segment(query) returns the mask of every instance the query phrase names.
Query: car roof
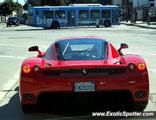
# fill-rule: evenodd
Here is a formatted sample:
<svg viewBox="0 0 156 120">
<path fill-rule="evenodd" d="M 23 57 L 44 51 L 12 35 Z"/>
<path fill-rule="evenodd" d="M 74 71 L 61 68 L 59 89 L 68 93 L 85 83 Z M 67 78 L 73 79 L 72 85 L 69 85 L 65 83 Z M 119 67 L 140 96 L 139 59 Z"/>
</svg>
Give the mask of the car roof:
<svg viewBox="0 0 156 120">
<path fill-rule="evenodd" d="M 84 39 L 97 40 L 102 40 L 106 42 L 107 42 L 104 38 L 97 36 L 81 36 L 77 37 L 65 37 L 61 39 L 56 40 L 56 42 L 55 43 L 60 41 L 67 40 L 73 40 Z"/>
</svg>

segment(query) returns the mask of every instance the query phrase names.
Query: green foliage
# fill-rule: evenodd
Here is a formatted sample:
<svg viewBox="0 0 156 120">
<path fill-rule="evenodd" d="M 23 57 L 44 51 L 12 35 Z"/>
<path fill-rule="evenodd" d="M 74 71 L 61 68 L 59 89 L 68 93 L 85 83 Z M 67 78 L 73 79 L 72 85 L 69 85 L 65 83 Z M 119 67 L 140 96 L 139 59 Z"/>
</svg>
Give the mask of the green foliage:
<svg viewBox="0 0 156 120">
<path fill-rule="evenodd" d="M 22 7 L 22 5 L 18 3 L 15 3 L 10 1 L 8 2 L 3 2 L 0 6 L 0 15 L 6 16 L 12 14 L 12 12 L 16 10 L 20 10 Z"/>
<path fill-rule="evenodd" d="M 113 4 L 113 0 L 97 0 L 100 4 L 105 5 L 109 4 Z"/>
<path fill-rule="evenodd" d="M 53 6 L 62 6 L 60 5 L 64 6 L 63 5 L 75 4 L 79 4 L 92 3 L 99 3 L 104 5 L 108 4 L 112 4 L 113 0 L 37 0 L 37 3 L 36 0 L 27 0 L 27 4 L 28 3 L 32 6 L 42 6 L 46 5 Z M 25 8 L 27 8 L 26 5 L 25 6 L 24 4 Z"/>
<path fill-rule="evenodd" d="M 26 21 L 28 19 L 28 15 L 29 14 L 26 13 L 22 14 L 22 19 L 23 17 Z"/>
<path fill-rule="evenodd" d="M 97 0 L 76 0 L 72 2 L 80 4 L 83 3 L 83 4 L 86 3 L 98 3 Z"/>
</svg>

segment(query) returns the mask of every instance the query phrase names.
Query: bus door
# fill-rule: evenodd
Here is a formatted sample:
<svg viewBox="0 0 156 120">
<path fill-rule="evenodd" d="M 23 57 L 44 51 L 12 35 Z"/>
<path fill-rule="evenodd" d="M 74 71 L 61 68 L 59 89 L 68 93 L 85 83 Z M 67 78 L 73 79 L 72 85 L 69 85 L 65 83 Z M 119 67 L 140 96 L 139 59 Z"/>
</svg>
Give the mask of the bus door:
<svg viewBox="0 0 156 120">
<path fill-rule="evenodd" d="M 62 27 L 66 27 L 67 25 L 67 14 L 66 10 L 59 10 L 55 11 L 55 21 L 58 22 L 59 26 Z"/>
<path fill-rule="evenodd" d="M 96 9 L 94 10 L 90 10 L 90 20 L 91 24 L 90 22 L 91 25 L 95 25 L 98 19 L 99 21 L 100 17 L 100 10 Z"/>
<path fill-rule="evenodd" d="M 34 20 L 33 24 L 38 27 L 40 27 L 42 23 L 42 20 L 40 18 L 40 12 L 37 8 L 34 12 L 34 15 L 33 22 Z"/>
<path fill-rule="evenodd" d="M 75 26 L 75 10 L 68 10 L 67 13 L 67 26 Z"/>
<path fill-rule="evenodd" d="M 110 27 L 112 23 L 111 10 L 109 9 L 103 9 L 102 12 L 102 20 L 101 24 L 105 26 L 106 27 Z"/>
<path fill-rule="evenodd" d="M 79 10 L 79 16 L 78 25 L 82 25 L 82 26 L 86 25 L 90 25 L 89 12 L 89 10 L 85 9 L 87 10 Z"/>
<path fill-rule="evenodd" d="M 47 28 L 51 27 L 52 22 L 54 17 L 54 12 L 49 10 L 45 11 L 43 11 L 43 27 L 47 27 Z"/>
</svg>

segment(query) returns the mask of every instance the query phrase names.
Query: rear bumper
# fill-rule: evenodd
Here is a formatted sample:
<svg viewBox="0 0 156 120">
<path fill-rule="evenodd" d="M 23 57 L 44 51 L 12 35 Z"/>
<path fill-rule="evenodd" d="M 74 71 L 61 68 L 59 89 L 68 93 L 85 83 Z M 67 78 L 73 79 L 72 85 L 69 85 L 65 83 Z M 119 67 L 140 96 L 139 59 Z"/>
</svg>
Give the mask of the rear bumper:
<svg viewBox="0 0 156 120">
<path fill-rule="evenodd" d="M 148 77 L 146 73 L 144 76 L 132 77 L 129 78 L 129 79 L 122 77 L 117 78 L 115 77 L 105 79 L 103 78 L 98 78 L 98 81 L 97 79 L 93 77 L 89 78 L 92 82 L 95 82 L 96 88 L 95 92 L 75 92 L 74 90 L 74 86 L 76 82 L 88 82 L 88 78 L 86 79 L 82 78 L 84 79 L 77 78 L 72 80 L 73 81 L 66 79 L 62 80 L 56 79 L 50 79 L 50 78 L 46 80 L 40 79 L 37 80 L 32 78 L 21 77 L 20 84 L 20 100 L 22 104 L 34 104 L 38 102 L 39 96 L 44 94 L 51 93 L 51 95 L 62 94 L 69 96 L 67 95 L 77 95 L 81 94 L 98 95 L 104 95 L 104 96 L 109 93 L 110 95 L 115 93 L 116 94 L 122 95 L 122 93 L 124 93 L 123 96 L 120 97 L 120 99 L 124 99 L 124 95 L 125 93 L 130 96 L 130 97 L 127 98 L 135 103 L 148 103 L 149 89 Z M 28 98 L 30 97 L 30 99 L 27 99 L 27 94 L 28 96 Z M 33 95 L 31 96 L 28 95 Z"/>
</svg>

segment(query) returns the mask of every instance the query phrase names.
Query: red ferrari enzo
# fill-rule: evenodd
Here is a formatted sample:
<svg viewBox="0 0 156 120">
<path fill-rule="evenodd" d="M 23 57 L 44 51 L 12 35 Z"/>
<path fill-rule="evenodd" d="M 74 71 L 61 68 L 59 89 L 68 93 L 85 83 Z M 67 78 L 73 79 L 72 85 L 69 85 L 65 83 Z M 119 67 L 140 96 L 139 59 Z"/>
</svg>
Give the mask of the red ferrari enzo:
<svg viewBox="0 0 156 120">
<path fill-rule="evenodd" d="M 124 55 L 121 51 L 123 49 L 128 48 L 128 44 L 122 43 L 119 49 L 117 51 L 111 43 L 101 38 L 95 37 L 76 37 L 74 38 L 66 38 L 59 40 L 55 42 L 49 47 L 45 53 L 41 52 L 38 48 L 38 46 L 29 47 L 29 51 L 38 51 L 38 57 L 29 58 L 25 59 L 21 67 L 20 84 L 20 99 L 21 105 L 23 112 L 30 112 L 32 106 L 35 105 L 41 96 L 48 93 L 52 93 L 49 95 L 58 94 L 64 94 L 79 95 L 83 94 L 83 96 L 87 95 L 100 96 L 100 97 L 105 96 L 106 93 L 118 95 L 119 93 L 120 99 L 123 99 L 126 95 L 129 102 L 129 108 L 133 108 L 133 110 L 144 110 L 148 103 L 149 91 L 149 81 L 148 76 L 147 67 L 144 61 L 140 56 L 131 54 Z M 113 99 L 116 100 L 115 96 Z"/>
</svg>

